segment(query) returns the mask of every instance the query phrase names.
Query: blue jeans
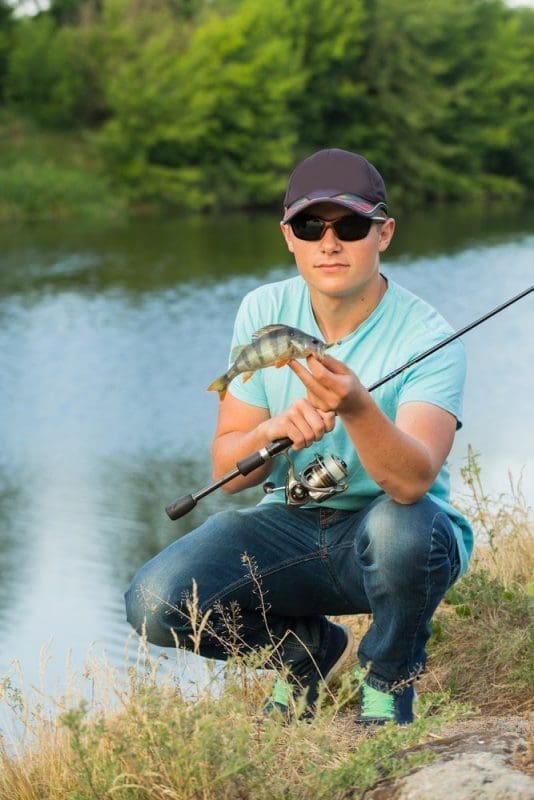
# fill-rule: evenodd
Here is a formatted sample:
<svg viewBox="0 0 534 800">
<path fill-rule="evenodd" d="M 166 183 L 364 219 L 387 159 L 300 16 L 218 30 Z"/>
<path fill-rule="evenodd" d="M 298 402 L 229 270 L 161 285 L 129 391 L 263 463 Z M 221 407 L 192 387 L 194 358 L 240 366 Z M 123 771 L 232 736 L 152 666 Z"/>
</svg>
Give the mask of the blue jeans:
<svg viewBox="0 0 534 800">
<path fill-rule="evenodd" d="M 426 662 L 425 645 L 430 635 L 430 620 L 441 599 L 458 575 L 460 563 L 453 528 L 446 514 L 427 497 L 411 505 L 400 505 L 384 494 L 360 512 L 321 508 L 306 509 L 271 503 L 244 510 L 227 510 L 214 515 L 198 528 L 176 541 L 139 569 L 126 595 L 127 617 L 133 627 L 155 645 L 193 647 L 189 602 L 195 581 L 200 615 L 210 612 L 207 626 L 199 638 L 201 656 L 224 660 L 236 646 L 242 653 L 275 645 L 277 658 L 287 665 L 297 681 L 307 681 L 327 654 L 332 627 L 324 615 L 372 614 L 372 623 L 358 646 L 359 664 L 369 667 L 368 682 L 383 691 L 423 671 Z"/>
</svg>

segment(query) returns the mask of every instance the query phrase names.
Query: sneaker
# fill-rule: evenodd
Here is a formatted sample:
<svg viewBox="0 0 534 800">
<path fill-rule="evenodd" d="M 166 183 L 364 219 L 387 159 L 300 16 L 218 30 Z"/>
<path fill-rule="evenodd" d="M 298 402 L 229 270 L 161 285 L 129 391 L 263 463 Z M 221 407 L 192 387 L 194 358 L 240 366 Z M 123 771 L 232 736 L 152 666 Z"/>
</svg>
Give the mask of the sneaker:
<svg viewBox="0 0 534 800">
<path fill-rule="evenodd" d="M 263 705 L 263 713 L 269 715 L 278 713 L 285 719 L 289 720 L 290 715 L 289 706 L 292 695 L 292 687 L 289 683 L 278 676 L 273 685 L 270 696 L 266 700 Z"/>
<path fill-rule="evenodd" d="M 320 674 L 315 676 L 306 689 L 306 709 L 301 717 L 309 717 L 313 715 L 313 707 L 319 693 L 319 688 L 322 682 L 329 687 L 335 685 L 343 672 L 354 658 L 355 650 L 355 642 L 353 632 L 344 625 L 330 623 L 330 643 L 329 648 L 321 664 L 317 664 Z M 264 713 L 280 712 L 284 717 L 289 718 L 290 714 L 289 708 L 291 699 L 302 695 L 302 691 L 288 681 L 278 678 L 274 682 L 271 694 L 263 706 Z"/>
<path fill-rule="evenodd" d="M 356 669 L 353 676 L 360 682 L 360 711 L 355 723 L 366 726 L 377 725 L 383 725 L 390 721 L 400 725 L 406 725 L 412 723 L 414 719 L 413 710 L 413 704 L 415 697 L 415 690 L 412 684 L 405 685 L 403 688 L 388 692 L 379 691 L 365 682 L 362 670 Z"/>
</svg>

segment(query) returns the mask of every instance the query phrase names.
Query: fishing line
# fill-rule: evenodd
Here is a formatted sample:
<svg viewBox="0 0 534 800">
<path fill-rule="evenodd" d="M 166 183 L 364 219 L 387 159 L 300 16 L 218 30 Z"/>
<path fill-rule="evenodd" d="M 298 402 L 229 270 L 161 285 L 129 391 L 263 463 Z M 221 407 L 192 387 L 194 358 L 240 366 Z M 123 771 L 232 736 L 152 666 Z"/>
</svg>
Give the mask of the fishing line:
<svg viewBox="0 0 534 800">
<path fill-rule="evenodd" d="M 166 507 L 165 511 L 171 520 L 175 520 L 185 515 L 196 506 L 198 500 L 240 475 L 245 476 L 292 446 L 292 440 L 286 437 L 270 443 L 254 453 L 237 462 L 235 468 L 211 484 L 195 493 L 180 498 Z M 534 285 L 531 286 L 436 344 L 391 372 L 371 385 L 366 389 L 370 392 L 381 386 L 406 370 L 439 350 L 534 291 Z"/>
</svg>

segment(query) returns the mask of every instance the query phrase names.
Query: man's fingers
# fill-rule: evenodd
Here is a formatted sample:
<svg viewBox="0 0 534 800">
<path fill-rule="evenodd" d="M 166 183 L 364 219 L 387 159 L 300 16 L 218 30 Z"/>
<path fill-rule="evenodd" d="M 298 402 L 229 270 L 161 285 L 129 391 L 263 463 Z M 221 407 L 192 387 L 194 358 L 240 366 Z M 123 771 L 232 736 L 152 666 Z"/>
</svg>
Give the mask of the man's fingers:
<svg viewBox="0 0 534 800">
<path fill-rule="evenodd" d="M 315 365 L 319 365 L 331 372 L 335 374 L 346 374 L 351 371 L 343 362 L 329 355 L 325 355 L 320 359 L 318 359 L 313 356 L 308 356 L 308 363 L 312 369 Z"/>
<path fill-rule="evenodd" d="M 325 434 L 333 429 L 335 422 L 335 417 L 332 412 L 324 412 L 315 407 L 307 398 L 300 398 L 279 418 L 279 424 L 283 424 L 283 434 L 289 437 L 293 442 L 293 449 L 298 450 L 310 446 L 315 442 L 320 441 Z"/>
<path fill-rule="evenodd" d="M 316 409 L 322 418 L 325 426 L 326 432 L 332 431 L 335 425 L 336 417 L 336 413 L 332 411 L 323 411 L 320 409 Z"/>
</svg>

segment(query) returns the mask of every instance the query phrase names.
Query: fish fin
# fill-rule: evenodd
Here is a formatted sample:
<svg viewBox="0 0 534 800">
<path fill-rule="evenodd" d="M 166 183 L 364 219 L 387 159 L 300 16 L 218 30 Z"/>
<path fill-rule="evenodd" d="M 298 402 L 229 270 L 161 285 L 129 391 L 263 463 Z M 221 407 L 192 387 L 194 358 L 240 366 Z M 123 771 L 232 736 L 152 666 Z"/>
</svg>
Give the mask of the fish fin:
<svg viewBox="0 0 534 800">
<path fill-rule="evenodd" d="M 236 345 L 232 350 L 230 356 L 231 361 L 234 362 L 236 361 L 246 347 L 250 346 L 248 345 Z"/>
<path fill-rule="evenodd" d="M 275 330 L 288 329 L 289 326 L 282 324 L 272 324 L 263 327 L 253 333 L 252 338 L 251 336 L 252 341 L 256 341 L 259 338 Z"/>
<path fill-rule="evenodd" d="M 216 391 L 219 393 L 219 397 L 222 402 L 227 392 L 227 387 L 229 382 L 226 375 L 226 374 L 216 379 L 207 387 L 207 391 Z"/>
<path fill-rule="evenodd" d="M 250 371 L 242 374 L 242 381 L 245 382 L 246 382 L 253 376 L 254 372 L 255 371 Z"/>
<path fill-rule="evenodd" d="M 277 368 L 280 368 L 288 364 L 291 359 L 286 359 L 282 360 L 279 360 L 274 362 L 274 366 Z"/>
</svg>

